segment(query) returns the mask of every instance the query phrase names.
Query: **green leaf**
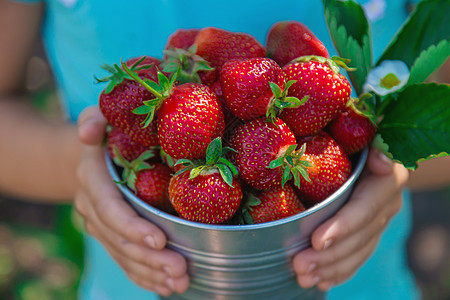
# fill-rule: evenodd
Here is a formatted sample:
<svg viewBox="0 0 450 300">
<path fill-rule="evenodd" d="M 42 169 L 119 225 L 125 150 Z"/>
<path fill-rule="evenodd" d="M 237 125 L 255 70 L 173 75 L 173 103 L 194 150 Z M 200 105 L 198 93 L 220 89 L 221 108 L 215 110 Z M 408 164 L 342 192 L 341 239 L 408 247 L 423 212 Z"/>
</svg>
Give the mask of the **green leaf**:
<svg viewBox="0 0 450 300">
<path fill-rule="evenodd" d="M 284 184 L 289 180 L 292 178 L 291 172 L 290 168 L 285 168 L 283 172 L 281 185 L 282 185 L 283 188 L 284 186 Z"/>
<path fill-rule="evenodd" d="M 146 105 L 142 105 L 136 108 L 132 111 L 135 114 L 141 115 L 145 115 L 147 114 L 151 111 L 151 107 Z"/>
<path fill-rule="evenodd" d="M 218 162 L 223 164 L 225 165 L 232 171 L 233 175 L 238 176 L 238 171 L 236 167 L 228 160 L 222 157 L 220 158 L 219 158 Z"/>
<path fill-rule="evenodd" d="M 437 45 L 432 45 L 427 49 L 423 51 L 420 55 L 415 61 L 410 71 L 410 76 L 407 84 L 419 83 L 423 82 L 436 70 L 446 61 L 450 54 L 450 44 L 449 40 L 443 40 Z"/>
<path fill-rule="evenodd" d="M 207 148 L 206 153 L 206 164 L 211 165 L 217 162 L 220 157 L 221 157 L 222 151 L 222 145 L 221 138 L 219 137 L 211 141 Z"/>
<path fill-rule="evenodd" d="M 432 83 L 427 84 L 415 84 L 407 87 L 399 93 L 397 100 L 391 101 L 385 110 L 385 114 L 382 120 L 378 126 L 378 131 L 382 138 L 389 148 L 389 152 L 394 160 L 401 162 L 404 166 L 410 169 L 416 169 L 418 161 L 429 159 L 436 156 L 441 156 L 450 153 L 450 105 L 450 86 L 445 84 L 439 85 Z"/>
<path fill-rule="evenodd" d="M 232 183 L 233 181 L 233 177 L 232 173 L 229 168 L 225 165 L 221 164 L 217 164 L 216 166 L 218 169 L 224 181 L 231 187 L 233 187 Z"/>
<path fill-rule="evenodd" d="M 282 91 L 280 87 L 275 83 L 273 82 L 269 82 L 269 85 L 271 89 L 274 96 L 278 98 L 279 97 L 281 97 L 282 93 Z"/>
<path fill-rule="evenodd" d="M 199 167 L 192 168 L 190 172 L 190 176 L 189 179 L 192 179 L 198 176 L 199 174 L 200 176 L 201 171 L 207 167 L 205 166 L 197 166 Z"/>
<path fill-rule="evenodd" d="M 232 187 L 233 187 L 233 175 L 228 167 L 224 165 L 220 164 L 219 164 L 217 165 L 216 165 L 219 170 L 220 176 L 222 176 L 223 180 L 227 184 Z"/>
<path fill-rule="evenodd" d="M 377 65 L 384 60 L 403 60 L 408 66 L 411 69 L 419 54 L 426 50 L 432 45 L 437 45 L 444 39 L 449 40 L 450 36 L 450 2 L 447 0 L 424 0 L 419 3 L 411 16 L 404 24 L 398 33 L 387 47 L 377 63 Z"/>
<path fill-rule="evenodd" d="M 273 169 L 279 167 L 283 164 L 284 160 L 284 157 L 282 156 L 274 160 L 269 163 L 268 168 Z"/>
<path fill-rule="evenodd" d="M 325 7 L 325 16 L 330 34 L 337 51 L 342 58 L 350 59 L 348 66 L 357 69 L 349 74 L 350 80 L 358 95 L 361 93 L 366 76 L 372 65 L 372 40 L 370 27 L 363 10 L 360 5 L 353 1 L 323 0 Z"/>
</svg>

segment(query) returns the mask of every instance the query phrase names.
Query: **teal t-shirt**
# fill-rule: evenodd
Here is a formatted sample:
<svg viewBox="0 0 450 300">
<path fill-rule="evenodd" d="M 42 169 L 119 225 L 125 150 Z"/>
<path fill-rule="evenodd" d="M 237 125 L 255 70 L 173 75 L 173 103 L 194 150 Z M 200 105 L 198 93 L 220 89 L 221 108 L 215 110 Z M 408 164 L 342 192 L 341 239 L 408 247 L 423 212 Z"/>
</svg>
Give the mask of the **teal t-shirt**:
<svg viewBox="0 0 450 300">
<path fill-rule="evenodd" d="M 199 28 L 213 26 L 233 31 L 250 33 L 264 44 L 267 31 L 274 22 L 282 20 L 297 20 L 308 26 L 324 43 L 331 55 L 335 54 L 324 19 L 322 1 L 318 0 L 300 1 L 279 0 L 275 1 L 262 0 L 254 1 L 230 0 L 226 1 L 142 0 L 131 1 L 85 0 L 45 0 L 46 9 L 42 31 L 47 54 L 54 73 L 62 104 L 69 120 L 74 121 L 85 107 L 97 104 L 99 94 L 105 85 L 94 84 L 94 75 L 101 77 L 106 74 L 99 66 L 105 63 L 112 64 L 121 60 L 141 55 L 160 57 L 168 36 L 178 28 Z M 405 197 L 405 204 L 402 210 L 391 222 L 385 232 L 376 251 L 351 280 L 331 290 L 327 296 L 331 299 L 415 299 L 419 296 L 406 263 L 405 243 L 410 231 L 411 217 L 409 197 Z M 80 291 L 80 299 L 104 300 L 109 299 L 157 299 L 156 295 L 142 289 L 133 284 L 98 242 L 86 235 L 86 264 Z M 378 56 L 407 17 L 407 0 L 372 0 L 361 1 L 372 24 L 375 58 Z M 27 2 L 40 0 L 17 0 Z"/>
</svg>

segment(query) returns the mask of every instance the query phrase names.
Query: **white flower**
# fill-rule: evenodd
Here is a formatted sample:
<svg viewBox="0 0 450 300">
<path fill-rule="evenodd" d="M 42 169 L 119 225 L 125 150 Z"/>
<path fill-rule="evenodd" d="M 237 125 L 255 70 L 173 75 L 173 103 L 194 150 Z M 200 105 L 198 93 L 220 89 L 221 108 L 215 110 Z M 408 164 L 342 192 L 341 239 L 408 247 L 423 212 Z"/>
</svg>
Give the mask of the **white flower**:
<svg viewBox="0 0 450 300">
<path fill-rule="evenodd" d="M 363 92 L 373 92 L 378 95 L 383 96 L 396 91 L 402 88 L 408 81 L 410 73 L 407 65 L 403 61 L 397 60 L 385 60 L 378 66 L 374 68 L 369 72 L 367 76 L 366 81 L 363 86 Z"/>
</svg>

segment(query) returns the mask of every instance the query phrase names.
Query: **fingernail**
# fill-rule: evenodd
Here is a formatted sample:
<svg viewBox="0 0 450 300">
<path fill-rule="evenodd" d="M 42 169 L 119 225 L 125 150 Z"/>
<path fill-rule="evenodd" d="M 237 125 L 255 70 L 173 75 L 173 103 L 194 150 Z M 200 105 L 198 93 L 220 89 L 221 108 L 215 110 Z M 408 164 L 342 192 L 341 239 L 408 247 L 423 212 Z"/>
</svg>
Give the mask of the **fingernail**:
<svg viewBox="0 0 450 300">
<path fill-rule="evenodd" d="M 313 263 L 309 265 L 307 271 L 308 274 L 315 270 L 317 268 L 317 264 L 315 263 Z"/>
<path fill-rule="evenodd" d="M 154 239 L 153 237 L 149 235 L 144 238 L 144 242 L 151 248 L 154 249 L 156 248 L 156 244 Z"/>
<path fill-rule="evenodd" d="M 313 286 L 317 285 L 321 280 L 322 279 L 318 276 L 315 276 L 313 279 Z"/>
<path fill-rule="evenodd" d="M 166 278 L 165 283 L 168 288 L 173 291 L 175 290 L 174 283 L 173 279 L 171 277 L 167 277 L 169 278 Z"/>
<path fill-rule="evenodd" d="M 387 165 L 391 166 L 392 164 L 393 166 L 393 161 L 383 153 L 380 151 L 378 151 L 377 155 L 380 160 Z"/>
<path fill-rule="evenodd" d="M 324 244 L 323 250 L 325 250 L 329 248 L 332 244 L 333 243 L 333 239 L 327 239 Z"/>
<path fill-rule="evenodd" d="M 167 276 L 168 275 L 170 278 L 172 275 L 171 270 L 168 266 L 165 266 L 164 265 L 163 270 Z"/>
</svg>

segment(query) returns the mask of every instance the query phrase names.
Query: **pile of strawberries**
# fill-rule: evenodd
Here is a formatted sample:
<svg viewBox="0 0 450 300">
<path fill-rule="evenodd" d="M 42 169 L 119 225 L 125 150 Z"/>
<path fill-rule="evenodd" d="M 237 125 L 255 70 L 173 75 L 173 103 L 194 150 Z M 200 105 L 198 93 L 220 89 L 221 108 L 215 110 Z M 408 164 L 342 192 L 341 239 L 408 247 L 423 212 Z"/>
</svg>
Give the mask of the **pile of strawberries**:
<svg viewBox="0 0 450 300">
<path fill-rule="evenodd" d="M 349 157 L 364 148 L 375 135 L 376 126 L 357 109 L 348 80 L 339 72 L 342 60 L 331 58 L 324 46 L 309 29 L 299 22 L 285 21 L 274 24 L 269 30 L 265 47 L 248 33 L 239 33 L 211 27 L 191 30 L 179 29 L 169 37 L 162 60 L 147 56 L 134 58 L 113 66 L 104 66 L 112 75 L 99 81 L 109 83 L 99 97 L 99 107 L 111 126 L 107 138 L 108 153 L 122 172 L 123 182 L 143 201 L 161 210 L 191 221 L 215 224 L 248 224 L 272 221 L 296 214 L 323 200 L 339 188 L 349 177 L 352 167 Z"/>
</svg>

